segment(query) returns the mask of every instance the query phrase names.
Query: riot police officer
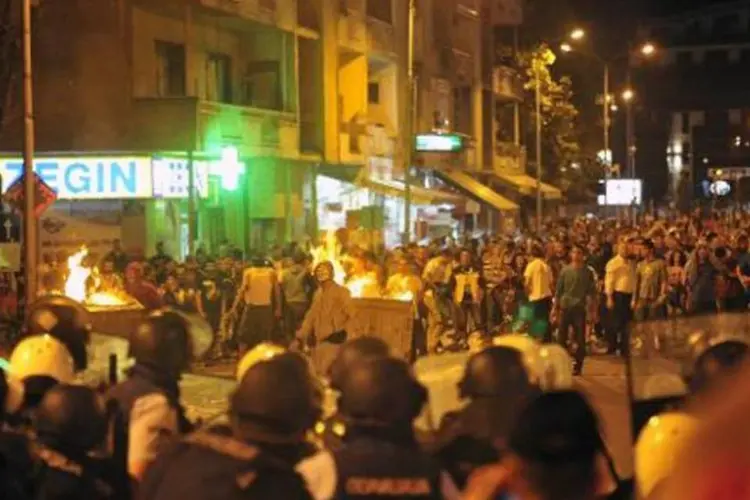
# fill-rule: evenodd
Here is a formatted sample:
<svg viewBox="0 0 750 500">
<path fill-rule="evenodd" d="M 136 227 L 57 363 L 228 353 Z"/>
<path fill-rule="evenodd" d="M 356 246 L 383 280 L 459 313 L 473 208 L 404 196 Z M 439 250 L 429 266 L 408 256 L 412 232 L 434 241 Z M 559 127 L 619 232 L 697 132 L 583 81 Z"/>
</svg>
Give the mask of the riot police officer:
<svg viewBox="0 0 750 500">
<path fill-rule="evenodd" d="M 70 353 L 75 363 L 75 372 L 84 371 L 88 366 L 87 347 L 90 341 L 91 333 L 91 320 L 88 312 L 81 304 L 67 297 L 55 295 L 39 298 L 31 305 L 23 338 L 41 335 L 50 335 L 62 343 Z"/>
<path fill-rule="evenodd" d="M 192 356 L 192 346 L 190 325 L 184 315 L 174 310 L 162 309 L 150 313 L 129 337 L 129 352 L 136 364 L 128 371 L 126 380 L 111 388 L 106 394 L 114 421 L 114 456 L 133 479 L 139 480 L 147 467 L 155 458 L 159 450 L 170 437 L 186 433 L 193 429 L 180 402 L 179 378 L 188 367 Z"/>
<path fill-rule="evenodd" d="M 23 384 L 24 397 L 21 411 L 25 414 L 32 412 L 49 389 L 60 383 L 71 383 L 75 378 L 75 361 L 64 344 L 52 336 L 44 334 L 27 337 L 21 340 L 12 351 L 9 361 L 9 371 L 13 378 Z"/>
<path fill-rule="evenodd" d="M 23 429 L 16 429 L 11 426 L 13 414 L 21 407 L 23 400 L 23 385 L 3 370 L 0 370 L 0 413 L 0 460 L 4 466 L 0 468 L 0 488 L 2 498 L 10 500 L 25 500 L 31 497 L 33 490 L 33 480 L 31 473 L 33 466 L 30 452 L 29 441 Z"/>
<path fill-rule="evenodd" d="M 298 469 L 306 478 L 316 499 L 395 498 L 458 498 L 458 492 L 450 478 L 430 456 L 420 450 L 414 435 L 413 422 L 427 401 L 427 390 L 414 378 L 406 362 L 393 358 L 376 358 L 363 361 L 350 369 L 340 389 L 339 411 L 347 427 L 343 446 L 337 450 L 322 452 L 299 464 Z"/>
<path fill-rule="evenodd" d="M 464 408 L 456 412 L 445 414 L 435 438 L 435 442 L 429 447 L 461 488 L 465 486 L 468 477 L 475 468 L 497 461 L 518 414 L 531 399 L 539 393 L 538 387 L 532 382 L 533 378 L 528 372 L 520 351 L 508 347 L 493 346 L 474 354 L 468 361 L 463 377 L 458 385 L 460 398 L 470 401 Z"/>
<path fill-rule="evenodd" d="M 117 475 L 111 468 L 114 464 L 103 459 L 95 460 L 90 456 L 92 452 L 103 445 L 107 435 L 108 423 L 104 399 L 91 388 L 78 385 L 59 384 L 47 392 L 36 410 L 33 426 L 36 438 L 32 447 L 32 455 L 36 463 L 33 476 L 35 498 L 42 499 L 52 498 L 59 499 L 87 498 L 92 500 L 118 498 L 111 482 Z"/>
<path fill-rule="evenodd" d="M 335 394 L 327 394 L 332 399 L 337 399 L 336 393 L 340 392 L 348 376 L 349 371 L 355 366 L 369 359 L 387 358 L 390 354 L 390 347 L 382 340 L 376 337 L 364 336 L 349 340 L 342 346 L 330 367 L 328 373 L 329 389 Z M 336 409 L 335 405 L 331 408 L 324 408 L 328 410 L 323 421 L 316 425 L 316 432 L 324 447 L 330 450 L 338 449 L 342 444 L 342 438 L 345 432 L 345 425 L 342 417 Z"/>
<path fill-rule="evenodd" d="M 282 353 L 258 361 L 247 368 L 241 382 L 230 398 L 230 426 L 220 426 L 198 431 L 182 439 L 160 455 L 146 473 L 141 485 L 140 498 L 147 500 L 170 500 L 176 498 L 208 499 L 219 498 L 229 500 L 245 498 L 261 499 L 309 499 L 310 495 L 303 479 L 294 469 L 295 464 L 310 452 L 305 436 L 320 415 L 320 387 L 313 376 L 307 361 L 296 353 Z"/>
</svg>

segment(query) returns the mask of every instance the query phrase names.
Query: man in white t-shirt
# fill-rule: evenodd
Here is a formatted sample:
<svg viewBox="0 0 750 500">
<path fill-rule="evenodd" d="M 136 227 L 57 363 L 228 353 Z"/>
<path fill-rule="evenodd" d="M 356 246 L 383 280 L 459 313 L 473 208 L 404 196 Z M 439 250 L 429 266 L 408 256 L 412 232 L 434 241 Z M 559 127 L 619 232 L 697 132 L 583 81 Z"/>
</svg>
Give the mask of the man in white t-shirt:
<svg viewBox="0 0 750 500">
<path fill-rule="evenodd" d="M 551 269 L 544 259 L 544 253 L 541 245 L 534 245 L 531 250 L 532 259 L 527 265 L 524 272 L 524 280 L 525 290 L 530 304 L 533 310 L 534 320 L 541 320 L 547 323 L 543 335 L 543 342 L 551 342 L 551 332 L 548 324 L 552 305 L 553 287 L 553 278 Z"/>
</svg>

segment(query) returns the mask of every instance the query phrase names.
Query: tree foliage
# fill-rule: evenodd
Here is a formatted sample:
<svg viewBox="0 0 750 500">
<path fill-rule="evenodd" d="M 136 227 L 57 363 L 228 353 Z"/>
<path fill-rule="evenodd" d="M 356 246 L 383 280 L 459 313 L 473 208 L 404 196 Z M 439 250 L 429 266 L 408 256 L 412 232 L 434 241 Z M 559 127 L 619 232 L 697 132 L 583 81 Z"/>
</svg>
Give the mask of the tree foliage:
<svg viewBox="0 0 750 500">
<path fill-rule="evenodd" d="M 526 142 L 529 153 L 529 163 L 535 167 L 536 121 L 536 86 L 539 82 L 542 128 L 542 167 L 544 179 L 559 185 L 567 192 L 569 198 L 581 198 L 593 194 L 592 182 L 598 180 L 597 163 L 583 157 L 579 141 L 579 133 L 577 121 L 578 111 L 572 102 L 573 88 L 571 78 L 564 76 L 557 78 L 551 73 L 551 68 L 555 61 L 555 54 L 545 45 L 539 45 L 530 50 L 519 52 L 519 64 L 524 81 L 524 87 L 527 95 L 524 102 L 526 121 L 525 128 Z"/>
</svg>

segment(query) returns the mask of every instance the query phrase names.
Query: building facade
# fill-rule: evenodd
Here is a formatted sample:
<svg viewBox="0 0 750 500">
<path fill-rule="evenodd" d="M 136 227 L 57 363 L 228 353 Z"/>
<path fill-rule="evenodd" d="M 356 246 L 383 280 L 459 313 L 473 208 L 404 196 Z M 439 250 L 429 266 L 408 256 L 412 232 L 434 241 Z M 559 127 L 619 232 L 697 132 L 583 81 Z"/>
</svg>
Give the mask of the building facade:
<svg viewBox="0 0 750 500">
<path fill-rule="evenodd" d="M 499 228 L 499 213 L 515 214 L 518 205 L 492 190 L 503 174 L 521 174 L 526 159 L 516 133 L 507 136 L 495 110 L 516 104 L 523 94 L 512 68 L 496 64 L 495 50 L 488 50 L 498 18 L 507 26 L 520 23 L 517 2 L 506 0 L 417 0 L 413 37 L 409 37 L 409 1 L 398 0 L 72 0 L 68 2 L 42 2 L 34 9 L 33 36 L 36 150 L 73 174 L 77 164 L 68 159 L 85 158 L 78 163 L 100 170 L 110 164 L 142 166 L 150 184 L 138 194 L 112 192 L 95 206 L 93 194 L 84 201 L 72 191 L 64 206 L 65 216 L 88 211 L 109 212 L 121 227 L 121 240 L 150 254 L 158 241 L 165 241 L 174 255 L 186 255 L 197 244 L 214 250 L 227 241 L 245 250 L 320 236 L 321 220 L 385 231 L 385 243 L 394 244 L 402 231 L 422 233 L 420 224 L 435 216 L 435 206 L 448 205 L 452 217 L 470 221 L 473 228 Z M 404 203 L 406 150 L 414 146 L 413 133 L 462 133 L 468 147 L 457 163 L 415 161 L 409 176 L 412 204 Z M 14 158 L 21 151 L 23 132 L 19 94 L 12 95 L 0 138 L 1 149 Z M 166 169 L 184 185 L 168 196 L 155 187 Z M 410 95 L 407 65 L 410 43 L 414 49 L 416 95 Z M 409 208 L 413 225 L 406 229 L 404 213 Z M 415 119 L 408 129 L 412 101 L 416 107 Z M 321 187 L 320 177 L 339 182 Z"/>
<path fill-rule="evenodd" d="M 747 130 L 750 119 L 750 96 L 746 91 L 750 78 L 745 66 L 750 59 L 750 1 L 717 2 L 705 8 L 674 12 L 670 15 L 646 21 L 641 28 L 640 38 L 654 40 L 661 54 L 657 63 L 635 68 L 637 90 L 643 97 L 639 110 L 636 133 L 638 140 L 638 171 L 656 199 L 666 196 L 676 200 L 683 194 L 692 195 L 693 201 L 747 200 L 745 182 L 729 178 L 730 191 L 715 188 L 715 171 L 729 172 L 734 167 L 750 167 L 750 135 Z M 689 179 L 692 189 L 680 190 L 681 180 Z"/>
</svg>

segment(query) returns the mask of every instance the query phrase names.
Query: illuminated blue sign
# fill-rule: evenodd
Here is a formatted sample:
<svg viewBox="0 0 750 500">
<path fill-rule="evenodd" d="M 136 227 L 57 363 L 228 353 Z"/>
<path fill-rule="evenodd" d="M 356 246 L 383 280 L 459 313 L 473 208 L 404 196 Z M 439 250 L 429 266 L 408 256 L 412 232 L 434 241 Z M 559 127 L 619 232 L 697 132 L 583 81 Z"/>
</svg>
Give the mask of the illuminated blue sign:
<svg viewBox="0 0 750 500">
<path fill-rule="evenodd" d="M 59 199 L 81 200 L 90 199 L 120 199 L 151 198 L 153 191 L 151 169 L 151 159 L 147 157 L 97 157 L 37 158 L 34 162 L 34 169 L 41 179 L 55 191 Z M 23 173 L 23 160 L 15 159 L 0 159 L 0 173 L 2 180 L 3 193 Z"/>
</svg>

